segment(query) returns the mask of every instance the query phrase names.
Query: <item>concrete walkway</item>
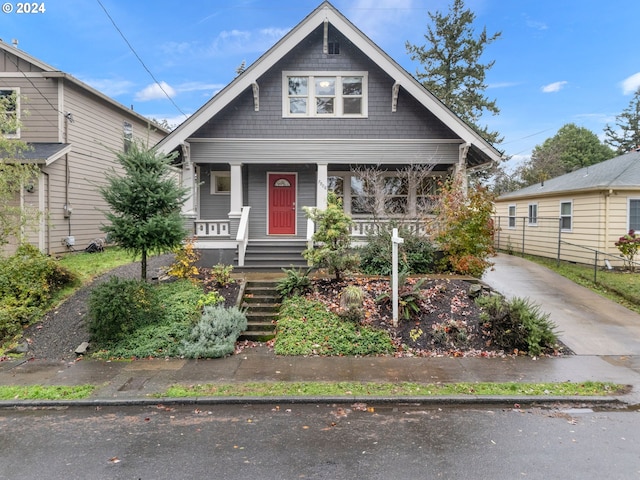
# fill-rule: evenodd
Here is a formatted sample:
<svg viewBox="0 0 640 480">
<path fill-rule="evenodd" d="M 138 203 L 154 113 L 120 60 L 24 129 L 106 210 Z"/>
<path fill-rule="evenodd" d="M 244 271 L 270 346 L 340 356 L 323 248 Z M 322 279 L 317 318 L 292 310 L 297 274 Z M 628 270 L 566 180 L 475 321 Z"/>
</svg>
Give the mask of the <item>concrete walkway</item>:
<svg viewBox="0 0 640 480">
<path fill-rule="evenodd" d="M 62 402 L 0 401 L 0 407 L 73 404 L 104 405 L 170 403 L 214 403 L 224 401 L 243 403 L 259 401 L 350 402 L 367 400 L 352 397 L 328 399 L 324 398 L 250 399 L 177 399 L 157 398 L 171 385 L 264 381 L 385 382 L 455 383 L 463 382 L 564 382 L 604 381 L 632 385 L 632 392 L 615 400 L 634 405 L 640 405 L 640 316 L 531 262 L 513 256 L 499 255 L 495 260 L 495 268 L 482 279 L 498 291 L 509 297 L 527 297 L 539 304 L 559 327 L 562 341 L 577 354 L 569 357 L 532 359 L 528 357 L 484 358 L 308 357 L 280 357 L 264 346 L 249 349 L 227 358 L 207 360 L 160 359 L 129 362 L 107 362 L 88 360 L 61 362 L 15 360 L 0 362 L 0 385 L 70 385 L 95 384 L 98 388 L 90 400 Z M 424 403 L 461 403 L 488 402 L 509 404 L 530 402 L 577 401 L 590 402 L 592 398 L 509 397 L 496 399 L 467 396 L 463 398 L 394 398 L 387 401 L 414 401 Z"/>
<path fill-rule="evenodd" d="M 550 319 L 558 325 L 561 341 L 579 355 L 640 355 L 640 315 L 625 308 L 565 278 L 546 268 L 517 256 L 500 254 L 493 260 L 495 265 L 493 270 L 485 273 L 483 280 L 494 289 L 509 298 L 515 297 L 528 298 L 540 305 L 541 310 L 550 314 Z"/>
</svg>

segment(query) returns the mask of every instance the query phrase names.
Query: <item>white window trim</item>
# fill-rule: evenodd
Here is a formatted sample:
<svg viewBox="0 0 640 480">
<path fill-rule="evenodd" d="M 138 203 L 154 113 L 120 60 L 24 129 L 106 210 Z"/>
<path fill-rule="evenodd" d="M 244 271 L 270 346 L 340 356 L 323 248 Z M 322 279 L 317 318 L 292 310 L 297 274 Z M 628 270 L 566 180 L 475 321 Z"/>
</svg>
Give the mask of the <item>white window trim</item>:
<svg viewBox="0 0 640 480">
<path fill-rule="evenodd" d="M 21 100 L 20 87 L 1 87 L 0 90 L 11 90 L 15 92 L 16 96 L 16 114 L 19 122 L 21 118 Z M 9 139 L 21 139 L 21 127 L 17 127 L 16 133 L 6 134 L 4 136 Z"/>
<path fill-rule="evenodd" d="M 210 195 L 230 195 L 231 191 L 218 191 L 217 186 L 216 177 L 230 177 L 230 171 L 216 171 L 212 170 L 210 173 Z"/>
<path fill-rule="evenodd" d="M 559 218 L 563 218 L 568 217 L 571 219 L 571 228 L 567 229 L 561 227 L 561 231 L 564 232 L 572 232 L 573 228 L 573 218 L 574 214 L 573 203 L 572 199 L 567 201 L 560 201 L 559 210 Z M 571 214 L 569 215 L 563 215 L 562 212 L 562 205 L 567 203 L 571 205 Z"/>
<path fill-rule="evenodd" d="M 368 118 L 368 72 L 364 71 L 282 71 L 282 112 L 284 118 Z M 334 113 L 330 114 L 317 114 L 315 107 L 315 77 L 336 77 L 336 92 L 335 97 Z M 343 114 L 342 77 L 362 77 L 362 114 Z M 308 77 L 307 109 L 307 113 L 303 114 L 295 114 L 289 112 L 288 77 Z"/>
<path fill-rule="evenodd" d="M 517 204 L 511 204 L 507 206 L 507 213 L 508 223 L 507 228 L 510 229 L 516 229 L 517 227 Z M 511 208 L 513 208 L 514 213 L 512 216 L 510 213 Z M 511 221 L 512 217 L 514 219 L 513 226 L 511 225 Z"/>
<path fill-rule="evenodd" d="M 528 226 L 536 226 L 539 224 L 537 223 L 538 217 L 538 203 L 532 203 L 528 204 L 528 219 L 527 217 Z M 535 216 L 531 216 L 531 210 L 533 206 L 535 209 Z"/>
<path fill-rule="evenodd" d="M 627 200 L 627 228 L 625 233 L 629 232 L 632 229 L 630 220 L 631 214 L 631 203 L 632 201 L 636 201 L 640 202 L 640 197 L 629 197 Z M 634 230 L 640 233 L 640 228 Z"/>
</svg>

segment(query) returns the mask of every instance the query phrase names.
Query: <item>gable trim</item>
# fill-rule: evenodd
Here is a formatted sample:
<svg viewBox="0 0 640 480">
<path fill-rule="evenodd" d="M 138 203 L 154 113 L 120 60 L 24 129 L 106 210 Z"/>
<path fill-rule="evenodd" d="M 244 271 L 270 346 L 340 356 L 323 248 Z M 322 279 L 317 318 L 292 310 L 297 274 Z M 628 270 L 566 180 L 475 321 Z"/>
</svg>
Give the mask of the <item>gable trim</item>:
<svg viewBox="0 0 640 480">
<path fill-rule="evenodd" d="M 498 162 L 501 158 L 502 154 L 486 141 L 470 127 L 455 115 L 441 102 L 429 92 L 415 79 L 377 46 L 329 3 L 325 1 L 315 10 L 233 81 L 158 144 L 158 149 L 164 153 L 169 153 L 185 141 L 203 125 L 255 82 L 289 52 L 315 30 L 326 22 L 330 23 L 394 80 L 398 87 L 402 86 L 405 90 L 430 111 L 451 130 L 465 142 L 474 144 L 480 148 L 489 159 Z"/>
</svg>

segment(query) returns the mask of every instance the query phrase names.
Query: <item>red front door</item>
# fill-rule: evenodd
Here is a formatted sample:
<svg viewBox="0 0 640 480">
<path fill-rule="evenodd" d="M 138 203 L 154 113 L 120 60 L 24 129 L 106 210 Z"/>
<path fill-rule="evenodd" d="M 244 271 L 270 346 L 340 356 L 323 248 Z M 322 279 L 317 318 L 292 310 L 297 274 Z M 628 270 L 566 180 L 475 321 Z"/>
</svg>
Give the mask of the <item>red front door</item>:
<svg viewBox="0 0 640 480">
<path fill-rule="evenodd" d="M 296 174 L 288 174 L 268 173 L 268 194 L 269 198 L 268 207 L 268 234 L 279 235 L 295 235 L 296 227 Z"/>
</svg>

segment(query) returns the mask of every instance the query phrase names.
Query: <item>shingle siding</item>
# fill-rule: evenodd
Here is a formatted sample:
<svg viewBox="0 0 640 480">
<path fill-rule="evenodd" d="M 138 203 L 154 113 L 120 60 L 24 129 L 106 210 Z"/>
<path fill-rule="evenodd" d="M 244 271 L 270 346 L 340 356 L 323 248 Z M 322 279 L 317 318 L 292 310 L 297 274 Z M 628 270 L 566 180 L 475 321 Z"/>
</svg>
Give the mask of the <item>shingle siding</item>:
<svg viewBox="0 0 640 480">
<path fill-rule="evenodd" d="M 393 80 L 343 37 L 339 34 L 340 54 L 332 55 L 322 53 L 323 34 L 321 27 L 294 49 L 257 82 L 259 86 L 259 111 L 255 113 L 252 89 L 248 89 L 193 135 L 196 138 L 385 138 L 397 139 L 424 138 L 430 139 L 455 138 L 454 134 L 433 115 L 408 94 L 401 90 L 398 99 L 397 112 L 391 112 Z M 348 118 L 282 118 L 282 71 L 368 71 L 368 117 L 360 119 Z"/>
</svg>

